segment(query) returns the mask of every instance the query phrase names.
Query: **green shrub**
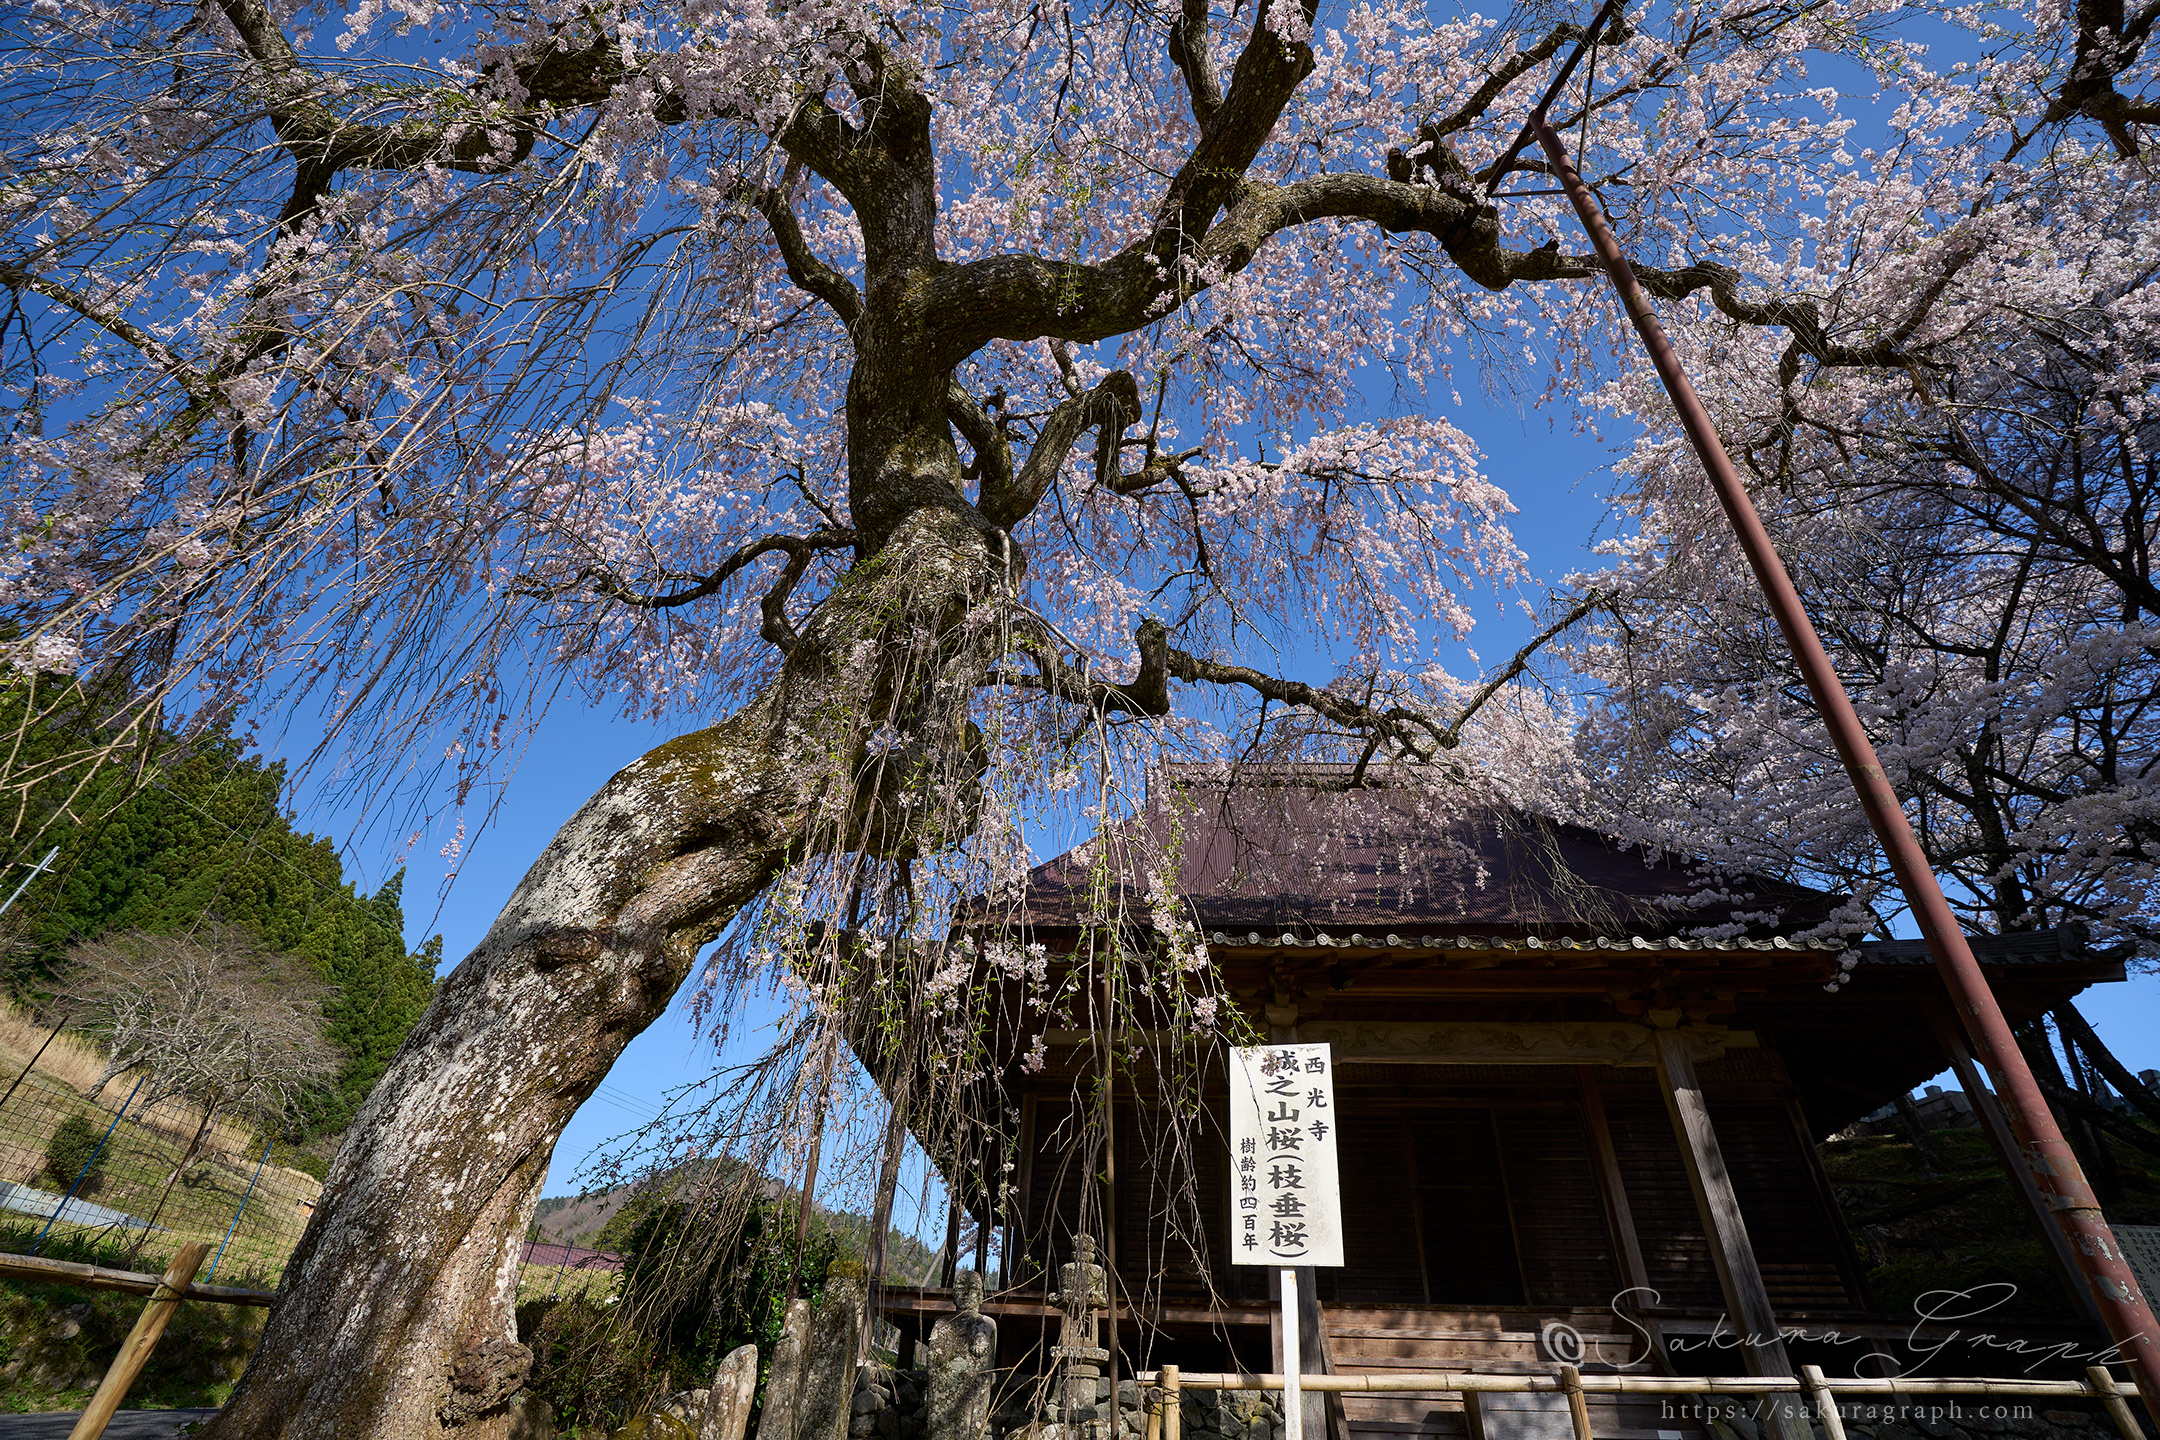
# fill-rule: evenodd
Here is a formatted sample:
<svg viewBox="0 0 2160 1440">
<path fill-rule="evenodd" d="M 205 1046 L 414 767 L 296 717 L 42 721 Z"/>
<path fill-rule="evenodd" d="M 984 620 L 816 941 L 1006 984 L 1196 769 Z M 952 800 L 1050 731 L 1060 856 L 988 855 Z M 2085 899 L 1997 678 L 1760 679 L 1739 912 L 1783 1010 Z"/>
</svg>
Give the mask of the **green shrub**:
<svg viewBox="0 0 2160 1440">
<path fill-rule="evenodd" d="M 269 1159 L 270 1163 L 307 1174 L 319 1181 L 327 1181 L 330 1159 L 317 1145 L 300 1146 L 280 1139 L 273 1146 Z"/>
<path fill-rule="evenodd" d="M 100 1152 L 106 1129 L 79 1113 L 70 1113 L 59 1125 L 48 1142 L 44 1157 L 44 1175 L 63 1191 L 74 1184 L 79 1173 L 84 1176 L 76 1194 L 86 1195 L 95 1191 L 101 1182 L 104 1162 Z M 91 1164 L 94 1156 L 98 1162 L 86 1175 L 84 1166 Z"/>
<path fill-rule="evenodd" d="M 610 1430 L 659 1399 L 671 1377 L 665 1367 L 655 1370 L 655 1337 L 634 1330 L 612 1307 L 598 1305 L 582 1294 L 526 1303 L 517 1309 L 520 1340 L 532 1349 L 534 1360 L 528 1387 L 551 1405 L 558 1425 L 569 1432 L 586 1426 Z"/>
<path fill-rule="evenodd" d="M 791 1196 L 753 1206 L 725 1230 L 715 1203 L 695 1204 L 676 1197 L 694 1186 L 678 1175 L 673 1186 L 649 1185 L 622 1207 L 597 1236 L 599 1247 L 620 1254 L 625 1264 L 614 1294 L 600 1303 L 583 1294 L 528 1302 L 518 1308 L 518 1335 L 535 1352 L 529 1387 L 551 1404 L 563 1427 L 617 1427 L 671 1392 L 704 1385 L 722 1356 L 746 1342 L 758 1345 L 761 1365 L 768 1364 L 782 1332 L 791 1278 L 799 1295 L 816 1302 L 829 1274 L 863 1274 L 849 1236 L 836 1232 L 825 1213 L 815 1216 L 799 1263 L 794 1244 L 798 1202 Z"/>
</svg>

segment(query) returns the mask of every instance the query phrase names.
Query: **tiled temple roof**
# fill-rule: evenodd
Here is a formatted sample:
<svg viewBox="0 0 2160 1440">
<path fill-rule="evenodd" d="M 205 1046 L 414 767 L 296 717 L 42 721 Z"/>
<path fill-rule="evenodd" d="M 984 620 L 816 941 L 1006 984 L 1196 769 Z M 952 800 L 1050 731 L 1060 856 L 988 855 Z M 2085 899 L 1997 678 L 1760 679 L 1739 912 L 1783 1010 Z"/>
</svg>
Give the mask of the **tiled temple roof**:
<svg viewBox="0 0 2160 1440">
<path fill-rule="evenodd" d="M 1143 875 L 1177 865 L 1176 897 L 1204 935 L 1255 936 L 1246 943 L 1338 945 L 1346 935 L 1405 935 L 1405 944 L 1452 950 L 1572 935 L 1580 943 L 1688 949 L 1708 942 L 1636 938 L 1724 926 L 1761 940 L 1821 925 L 1839 903 L 1839 896 L 1758 876 L 1737 884 L 1679 856 L 1651 854 L 1588 829 L 1508 811 L 1466 808 L 1449 791 L 1407 781 L 1344 790 L 1352 766 L 1166 767 L 1156 773 L 1141 814 L 1031 871 L 1016 910 L 980 907 L 978 922 L 1035 931 L 1071 930 L 1087 922 L 1104 898 L 1099 860 L 1110 851 L 1110 906 L 1129 914 L 1146 914 Z"/>
</svg>

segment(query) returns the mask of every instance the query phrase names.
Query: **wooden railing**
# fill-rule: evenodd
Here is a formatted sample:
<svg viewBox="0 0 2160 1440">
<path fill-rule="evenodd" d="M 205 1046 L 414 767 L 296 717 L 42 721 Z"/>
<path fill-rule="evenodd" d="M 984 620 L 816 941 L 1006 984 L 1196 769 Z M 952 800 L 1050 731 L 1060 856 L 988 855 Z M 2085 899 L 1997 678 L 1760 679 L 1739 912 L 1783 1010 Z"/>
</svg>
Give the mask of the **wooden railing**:
<svg viewBox="0 0 2160 1440">
<path fill-rule="evenodd" d="M 1805 1397 L 1829 1440 L 1847 1440 L 1837 1399 L 1959 1395 L 2001 1395 L 2099 1399 L 2125 1440 L 2149 1440 L 2127 1402 L 2138 1393 L 2100 1367 L 2087 1367 L 2084 1380 L 1965 1378 L 1826 1378 L 1819 1366 L 1801 1366 L 1801 1376 L 1675 1377 L 1604 1373 L 1584 1375 L 1574 1366 L 1559 1364 L 1551 1374 L 1506 1374 L 1443 1371 L 1380 1375 L 1299 1375 L 1300 1389 L 1320 1393 L 1414 1393 L 1446 1391 L 1469 1396 L 1487 1393 L 1555 1393 L 1565 1395 L 1576 1440 L 1592 1440 L 1587 1394 L 1719 1396 L 1792 1394 Z M 1181 1396 L 1186 1389 L 1281 1391 L 1285 1382 L 1280 1374 L 1181 1372 L 1175 1365 L 1133 1377 L 1151 1390 L 1146 1440 L 1181 1440 Z"/>
<path fill-rule="evenodd" d="M 162 1284 L 161 1276 L 12 1253 L 0 1253 L 0 1279 L 66 1284 L 81 1288 L 110 1290 L 149 1296 Z M 185 1298 L 223 1303 L 267 1307 L 276 1303 L 277 1294 L 248 1288 L 191 1283 Z"/>
<path fill-rule="evenodd" d="M 195 1283 L 194 1277 L 213 1247 L 202 1240 L 183 1243 L 167 1271 L 161 1276 L 10 1253 L 0 1253 L 0 1278 L 52 1283 L 146 1295 L 150 1298 L 70 1434 L 70 1440 L 98 1440 L 147 1361 L 178 1306 L 183 1300 L 205 1300 L 219 1303 L 264 1306 L 275 1304 L 276 1294 L 248 1289 Z"/>
</svg>

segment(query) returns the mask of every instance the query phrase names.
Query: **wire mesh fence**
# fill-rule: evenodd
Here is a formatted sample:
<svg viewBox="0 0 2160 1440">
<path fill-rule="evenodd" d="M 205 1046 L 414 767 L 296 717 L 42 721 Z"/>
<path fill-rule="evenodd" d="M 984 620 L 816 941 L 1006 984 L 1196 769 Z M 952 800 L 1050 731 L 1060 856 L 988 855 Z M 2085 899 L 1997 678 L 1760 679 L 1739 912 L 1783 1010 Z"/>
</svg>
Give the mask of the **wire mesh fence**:
<svg viewBox="0 0 2160 1440">
<path fill-rule="evenodd" d="M 18 1024 L 0 1023 L 0 1251 L 84 1261 L 134 1271 L 160 1272 L 183 1243 L 202 1239 L 214 1248 L 200 1278 L 209 1283 L 273 1290 L 321 1192 L 318 1180 L 271 1161 L 269 1138 L 177 1099 L 142 1105 L 146 1088 L 131 1075 L 97 1087 L 102 1065 L 68 1034 L 47 1037 Z"/>
</svg>

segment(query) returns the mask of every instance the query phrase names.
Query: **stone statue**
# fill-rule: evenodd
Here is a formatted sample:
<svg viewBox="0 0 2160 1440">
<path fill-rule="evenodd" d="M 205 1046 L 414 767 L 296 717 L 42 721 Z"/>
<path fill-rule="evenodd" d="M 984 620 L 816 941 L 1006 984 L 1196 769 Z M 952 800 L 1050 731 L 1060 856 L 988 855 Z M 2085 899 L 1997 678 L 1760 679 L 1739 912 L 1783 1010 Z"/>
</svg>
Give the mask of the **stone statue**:
<svg viewBox="0 0 2160 1440">
<path fill-rule="evenodd" d="M 1100 1408 L 1102 1367 L 1110 1355 L 1099 1343 L 1099 1312 L 1109 1304 L 1105 1269 L 1094 1262 L 1095 1240 L 1085 1232 L 1074 1238 L 1074 1260 L 1060 1268 L 1060 1291 L 1051 1298 L 1062 1313 L 1059 1344 L 1053 1353 L 1064 1364 L 1064 1394 L 1060 1417 L 1063 1440 L 1108 1440 L 1114 1432 L 1115 1407 L 1108 1407 L 1108 1419 Z"/>
<path fill-rule="evenodd" d="M 953 1288 L 956 1313 L 937 1322 L 930 1333 L 928 1440 L 982 1440 L 988 1431 L 997 1357 L 997 1323 L 981 1313 L 984 1290 L 982 1279 L 973 1269 L 958 1269 Z"/>
</svg>

